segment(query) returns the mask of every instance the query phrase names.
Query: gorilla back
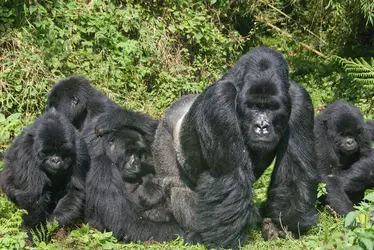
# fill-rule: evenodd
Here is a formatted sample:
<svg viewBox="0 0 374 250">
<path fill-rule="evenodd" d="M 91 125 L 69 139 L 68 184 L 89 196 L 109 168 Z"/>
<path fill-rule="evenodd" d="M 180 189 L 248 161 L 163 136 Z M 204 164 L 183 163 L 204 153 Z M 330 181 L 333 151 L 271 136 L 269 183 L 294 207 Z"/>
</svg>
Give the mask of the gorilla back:
<svg viewBox="0 0 374 250">
<path fill-rule="evenodd" d="M 315 163 L 313 128 L 314 113 L 310 97 L 301 86 L 288 80 L 288 66 L 281 54 L 265 47 L 254 50 L 241 58 L 238 63 L 218 81 L 207 88 L 198 97 L 184 97 L 171 106 L 165 115 L 156 132 L 154 147 L 155 167 L 156 175 L 169 198 L 168 202 L 176 219 L 185 229 L 190 231 L 191 240 L 197 240 L 211 247 L 236 247 L 246 243 L 247 228 L 259 223 L 260 215 L 252 200 L 252 184 L 260 176 L 276 156 L 276 162 L 268 192 L 268 199 L 261 209 L 262 216 L 270 218 L 281 236 L 280 220 L 289 231 L 296 233 L 306 231 L 316 222 L 317 212 L 314 207 L 318 181 Z"/>
</svg>

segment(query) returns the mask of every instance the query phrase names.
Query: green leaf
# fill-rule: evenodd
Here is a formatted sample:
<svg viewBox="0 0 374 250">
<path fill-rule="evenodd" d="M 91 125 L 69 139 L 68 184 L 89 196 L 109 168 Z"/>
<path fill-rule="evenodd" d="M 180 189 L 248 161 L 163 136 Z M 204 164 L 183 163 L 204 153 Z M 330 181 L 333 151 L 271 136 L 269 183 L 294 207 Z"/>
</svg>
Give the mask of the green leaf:
<svg viewBox="0 0 374 250">
<path fill-rule="evenodd" d="M 116 245 L 114 243 L 110 242 L 106 242 L 106 243 L 102 245 L 102 249 L 115 249 L 116 247 Z"/>
<path fill-rule="evenodd" d="M 364 200 L 368 200 L 369 201 L 374 202 L 374 192 L 372 192 L 370 193 L 364 197 Z"/>
<path fill-rule="evenodd" d="M 370 250 L 373 249 L 374 249 L 374 244 L 372 239 L 370 239 L 362 237 L 363 238 L 358 239 L 365 245 L 366 249 Z"/>
<path fill-rule="evenodd" d="M 355 220 L 356 218 L 360 213 L 360 211 L 353 211 L 349 213 L 348 214 L 345 218 L 345 227 L 351 226 Z"/>
</svg>

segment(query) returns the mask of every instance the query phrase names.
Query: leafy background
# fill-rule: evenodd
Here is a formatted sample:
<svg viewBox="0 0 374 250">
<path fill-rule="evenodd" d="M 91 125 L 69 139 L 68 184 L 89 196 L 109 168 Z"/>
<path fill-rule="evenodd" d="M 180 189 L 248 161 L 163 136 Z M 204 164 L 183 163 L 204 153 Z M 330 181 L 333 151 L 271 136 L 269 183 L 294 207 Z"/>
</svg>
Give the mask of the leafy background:
<svg viewBox="0 0 374 250">
<path fill-rule="evenodd" d="M 82 74 L 91 80 L 97 88 L 128 109 L 144 112 L 156 118 L 161 118 L 163 110 L 182 94 L 198 93 L 221 76 L 227 69 L 234 65 L 239 57 L 254 47 L 265 45 L 275 48 L 283 53 L 290 65 L 291 79 L 301 84 L 309 91 L 317 112 L 336 99 L 344 99 L 357 105 L 368 119 L 373 119 L 374 91 L 373 0 L 312 0 L 308 1 L 286 0 L 239 0 L 235 1 L 207 0 L 203 1 L 181 0 L 55 0 L 2 0 L 0 6 L 0 150 L 4 151 L 14 137 L 43 112 L 48 91 L 55 82 L 69 74 Z M 0 193 L 0 249 L 120 249 L 124 248 L 183 249 L 202 249 L 204 246 L 186 246 L 182 239 L 164 244 L 150 241 L 142 244 L 122 244 L 112 237 L 110 232 L 100 233 L 86 225 L 77 225 L 73 228 L 56 229 L 53 225 L 49 225 L 49 232 L 35 232 L 38 239 L 33 247 L 27 239 L 27 233 L 20 228 L 22 211 L 18 209 Z M 373 249 L 374 233 L 373 221 L 369 219 L 369 213 L 374 209 L 373 194 L 368 191 L 367 199 L 346 219 L 336 218 L 320 207 L 320 221 L 309 233 L 297 240 L 292 238 L 265 243 L 259 231 L 255 229 L 250 235 L 252 241 L 243 249 Z M 255 184 L 256 201 L 259 203 L 265 199 L 271 168 Z M 325 188 L 321 184 L 319 192 L 323 193 Z"/>
</svg>

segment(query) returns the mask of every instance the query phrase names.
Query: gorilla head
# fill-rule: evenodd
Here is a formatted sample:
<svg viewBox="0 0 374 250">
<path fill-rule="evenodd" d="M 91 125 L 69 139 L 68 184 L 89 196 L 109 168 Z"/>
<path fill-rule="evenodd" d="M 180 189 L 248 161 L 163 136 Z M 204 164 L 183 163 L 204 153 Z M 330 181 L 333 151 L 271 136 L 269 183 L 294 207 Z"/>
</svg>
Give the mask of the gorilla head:
<svg viewBox="0 0 374 250">
<path fill-rule="evenodd" d="M 117 105 L 106 96 L 94 88 L 88 80 L 82 76 L 74 75 L 63 79 L 56 83 L 48 94 L 48 99 L 47 110 L 53 107 L 58 111 L 64 114 L 77 129 L 81 129 L 83 127 L 86 120 L 90 120 L 94 117 L 104 112 L 109 107 L 117 107 Z"/>
<path fill-rule="evenodd" d="M 57 110 L 65 114 L 70 121 L 77 127 L 80 123 L 86 117 L 87 113 L 87 105 L 90 98 L 92 98 L 90 89 L 92 88 L 89 81 L 83 77 L 77 76 L 71 76 L 71 77 L 63 79 L 54 86 L 49 93 L 48 98 L 48 102 L 47 109 L 53 107 Z"/>
<path fill-rule="evenodd" d="M 360 144 L 357 142 L 366 141 L 361 137 L 363 137 L 365 124 L 363 116 L 358 108 L 346 102 L 342 101 L 337 101 L 331 104 L 330 104 L 327 111 L 330 115 L 328 117 L 329 119 L 324 120 L 325 124 L 327 128 L 327 134 L 333 145 L 335 151 L 348 156 L 354 154 L 360 150 Z"/>
<path fill-rule="evenodd" d="M 75 132 L 71 125 L 64 120 L 63 121 L 61 116 L 56 115 L 56 111 L 52 108 L 51 112 L 47 112 L 38 122 L 38 125 L 35 129 L 35 138 L 39 138 L 34 143 L 33 148 L 41 164 L 41 169 L 48 175 L 56 177 L 71 171 L 72 169 L 72 165 L 76 159 L 76 150 L 74 142 L 76 141 Z"/>
<path fill-rule="evenodd" d="M 147 162 L 151 161 L 152 155 L 151 157 L 150 147 L 148 147 L 142 135 L 136 130 L 125 127 L 122 127 L 117 130 L 107 134 L 103 135 L 103 141 L 105 154 L 110 158 L 112 162 L 116 164 L 120 173 L 122 174 L 122 178 L 126 181 L 130 182 L 137 181 L 141 181 L 142 176 L 149 171 L 147 166 Z M 153 167 L 150 171 L 153 172 Z"/>
<path fill-rule="evenodd" d="M 275 149 L 287 128 L 291 111 L 291 98 L 288 91 L 290 85 L 288 77 L 288 65 L 283 57 L 275 53 L 267 48 L 263 48 L 260 55 L 256 50 L 245 59 L 253 63 L 246 66 L 252 70 L 247 70 L 247 74 L 245 74 L 243 79 L 246 84 L 242 84 L 238 85 L 241 90 L 238 95 L 237 102 L 238 115 L 241 122 L 241 128 L 244 135 L 247 146 L 253 150 L 264 152 Z M 277 59 L 271 62 L 265 58 L 268 54 Z M 273 64 L 278 65 L 275 68 Z M 258 72 L 255 74 L 252 72 Z"/>
</svg>

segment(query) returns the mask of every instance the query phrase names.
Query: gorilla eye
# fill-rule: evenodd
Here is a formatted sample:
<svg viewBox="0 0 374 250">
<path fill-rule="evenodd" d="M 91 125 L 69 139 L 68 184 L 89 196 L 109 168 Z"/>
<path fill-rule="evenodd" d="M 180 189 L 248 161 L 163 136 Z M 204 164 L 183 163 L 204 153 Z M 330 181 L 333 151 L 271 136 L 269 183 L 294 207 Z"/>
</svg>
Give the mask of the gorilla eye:
<svg viewBox="0 0 374 250">
<path fill-rule="evenodd" d="M 250 109 L 260 109 L 261 107 L 261 105 L 256 103 L 246 102 L 246 106 Z"/>
<path fill-rule="evenodd" d="M 79 103 L 79 99 L 75 96 L 73 96 L 72 101 L 73 104 L 76 105 Z"/>
</svg>

